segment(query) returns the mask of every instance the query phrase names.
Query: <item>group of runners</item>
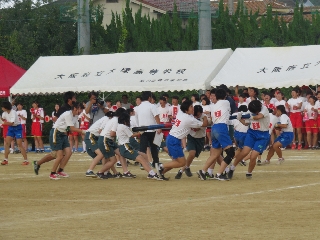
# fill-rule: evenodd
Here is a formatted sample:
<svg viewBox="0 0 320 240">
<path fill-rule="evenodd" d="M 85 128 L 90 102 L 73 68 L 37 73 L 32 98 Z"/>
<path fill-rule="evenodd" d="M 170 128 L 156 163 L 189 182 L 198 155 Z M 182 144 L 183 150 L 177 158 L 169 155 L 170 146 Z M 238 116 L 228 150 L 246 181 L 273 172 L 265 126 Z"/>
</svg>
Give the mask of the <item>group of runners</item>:
<svg viewBox="0 0 320 240">
<path fill-rule="evenodd" d="M 55 111 L 52 116 L 53 124 L 49 137 L 51 153 L 44 156 L 41 160 L 33 162 L 34 172 L 38 174 L 43 163 L 55 160 L 49 177 L 54 180 L 69 176 L 64 170 L 73 152 L 68 137 L 72 139 L 78 138 L 78 134 L 82 135 L 84 151 L 93 159 L 85 174 L 86 177 L 106 179 L 111 178 L 136 178 L 128 169 L 127 161 L 131 160 L 145 170 L 148 179 L 163 180 L 169 180 L 164 174 L 174 168 L 179 169 L 174 179 L 180 179 L 184 172 L 189 178 L 193 175 L 190 167 L 194 158 L 199 157 L 202 151 L 209 150 L 211 154 L 202 168 L 196 172 L 200 180 L 206 180 L 214 179 L 222 181 L 231 180 L 238 164 L 246 166 L 249 159 L 248 170 L 245 177 L 250 178 L 256 165 L 270 164 L 271 159 L 276 152 L 278 156 L 278 164 L 282 164 L 284 160 L 282 152 L 288 145 L 293 149 L 301 150 L 304 142 L 304 148 L 317 149 L 320 122 L 317 116 L 320 109 L 320 92 L 307 91 L 302 95 L 301 88 L 297 87 L 292 90 L 290 99 L 286 100 L 279 89 L 274 89 L 269 92 L 262 92 L 260 96 L 258 91 L 255 87 L 245 88 L 240 95 L 237 88 L 234 97 L 226 86 L 221 86 L 207 91 L 203 95 L 193 94 L 190 98 L 184 97 L 179 105 L 179 97 L 173 96 L 170 105 L 168 94 L 163 94 L 157 104 L 154 94 L 148 91 L 142 92 L 140 96 L 136 98 L 136 107 L 127 102 L 129 96 L 123 95 L 123 105 L 120 100 L 116 105 L 110 105 L 111 101 L 100 101 L 96 92 L 89 93 L 89 103 L 76 103 L 76 95 L 72 92 L 65 92 L 64 97 L 64 105 Z M 22 105 L 17 103 L 17 111 L 13 109 L 11 102 L 2 102 L 2 124 L 7 127 L 4 158 L 0 165 L 8 165 L 8 158 L 11 143 L 15 139 L 24 158 L 23 165 L 28 165 L 27 152 L 23 145 L 27 144 L 24 131 L 27 114 L 21 113 Z M 43 118 L 43 109 L 38 107 L 38 103 L 34 102 L 30 111 L 32 120 L 32 132 L 37 133 L 37 129 L 41 129 Z M 132 132 L 132 128 L 160 124 L 169 122 L 173 126 L 169 129 L 159 129 L 140 132 Z M 173 160 L 165 163 L 160 163 L 158 153 L 160 149 L 166 151 Z M 41 137 L 35 138 L 37 150 L 43 151 L 43 143 Z M 267 150 L 267 158 L 261 161 L 261 154 Z M 103 163 L 100 168 L 95 174 L 94 170 L 100 161 Z M 216 162 L 221 166 L 213 173 Z M 123 173 L 117 172 L 117 167 L 122 167 Z"/>
</svg>

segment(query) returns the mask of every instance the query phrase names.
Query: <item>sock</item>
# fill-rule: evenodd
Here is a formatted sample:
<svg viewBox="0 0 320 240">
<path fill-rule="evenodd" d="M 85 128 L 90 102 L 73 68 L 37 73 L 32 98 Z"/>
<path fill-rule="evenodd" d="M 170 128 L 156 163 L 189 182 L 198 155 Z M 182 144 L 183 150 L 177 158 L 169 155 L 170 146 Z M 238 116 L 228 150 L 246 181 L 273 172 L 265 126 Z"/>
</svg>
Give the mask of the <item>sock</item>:
<svg viewBox="0 0 320 240">
<path fill-rule="evenodd" d="M 3 159 L 6 161 L 8 161 L 8 159 L 6 158 Z"/>
<path fill-rule="evenodd" d="M 247 174 L 253 174 L 248 172 L 247 172 Z"/>
<path fill-rule="evenodd" d="M 24 159 L 25 162 L 28 162 L 28 159 Z"/>
<path fill-rule="evenodd" d="M 63 170 L 64 169 L 60 168 L 59 167 L 58 172 L 63 172 Z"/>
<path fill-rule="evenodd" d="M 121 164 L 120 160 L 119 162 L 118 160 L 117 163 Z"/>
<path fill-rule="evenodd" d="M 86 171 L 89 172 L 93 170 L 89 169 Z"/>
<path fill-rule="evenodd" d="M 230 168 L 233 172 L 234 171 L 236 167 L 233 165 L 232 164 Z"/>
<path fill-rule="evenodd" d="M 86 143 L 83 141 L 82 140 L 83 151 L 86 151 Z"/>
<path fill-rule="evenodd" d="M 218 173 L 215 175 L 219 176 L 222 174 Z"/>
<path fill-rule="evenodd" d="M 209 167 L 208 172 L 211 177 L 213 174 L 213 169 L 210 169 Z"/>
<path fill-rule="evenodd" d="M 149 174 L 153 176 L 155 175 L 155 172 L 152 170 L 151 171 L 150 169 Z"/>
</svg>

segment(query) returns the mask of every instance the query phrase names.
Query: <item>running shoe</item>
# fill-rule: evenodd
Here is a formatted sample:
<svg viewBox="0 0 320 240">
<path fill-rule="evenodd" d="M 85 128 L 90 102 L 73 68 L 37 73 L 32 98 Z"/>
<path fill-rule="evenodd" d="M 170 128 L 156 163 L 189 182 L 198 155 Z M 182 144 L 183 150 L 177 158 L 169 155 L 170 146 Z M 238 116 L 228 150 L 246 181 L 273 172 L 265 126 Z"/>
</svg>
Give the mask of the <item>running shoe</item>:
<svg viewBox="0 0 320 240">
<path fill-rule="evenodd" d="M 162 180 L 164 179 L 160 179 L 158 175 L 157 174 L 153 175 L 148 174 L 147 178 L 149 179 L 156 180 Z"/>
<path fill-rule="evenodd" d="M 278 164 L 280 165 L 286 160 L 283 158 L 279 158 L 278 160 Z"/>
<path fill-rule="evenodd" d="M 55 174 L 50 174 L 49 177 L 50 179 L 55 180 L 60 180 L 59 175 Z"/>
<path fill-rule="evenodd" d="M 229 180 L 231 180 L 233 177 L 234 170 L 230 170 L 232 169 L 230 168 L 228 173 L 227 174 Z"/>
<path fill-rule="evenodd" d="M 302 146 L 302 144 L 298 144 L 298 148 L 296 149 L 301 150 Z"/>
<path fill-rule="evenodd" d="M 136 178 L 136 175 L 131 174 L 129 170 L 127 173 L 123 173 L 122 177 L 125 178 Z"/>
<path fill-rule="evenodd" d="M 210 175 L 207 171 L 206 173 L 205 176 L 206 174 L 206 179 L 209 180 L 214 180 L 215 178 L 215 176 L 214 175 Z"/>
<path fill-rule="evenodd" d="M 193 175 L 190 169 L 191 168 L 187 168 L 185 169 L 185 173 L 188 177 L 192 177 Z"/>
<path fill-rule="evenodd" d="M 98 176 L 91 170 L 92 171 L 87 171 L 85 175 L 87 176 L 85 177 L 90 177 L 95 178 Z"/>
<path fill-rule="evenodd" d="M 217 174 L 215 175 L 215 179 L 221 181 L 229 181 L 230 180 L 227 175 L 228 174 L 224 173 L 219 175 Z M 229 174 L 231 171 L 230 169 Z"/>
<path fill-rule="evenodd" d="M 266 161 L 263 161 L 261 165 L 266 165 L 270 164 L 270 161 L 268 160 L 264 160 Z"/>
<path fill-rule="evenodd" d="M 179 170 L 175 177 L 175 179 L 181 179 L 182 173 L 184 173 L 180 170 Z"/>
<path fill-rule="evenodd" d="M 246 178 L 248 179 L 252 179 L 252 173 L 246 173 Z"/>
<path fill-rule="evenodd" d="M 104 174 L 104 173 L 97 172 L 99 173 L 96 174 L 98 178 L 103 179 L 107 179 L 109 178 L 105 175 Z"/>
<path fill-rule="evenodd" d="M 260 166 L 262 165 L 261 160 L 257 160 L 257 165 Z"/>
<path fill-rule="evenodd" d="M 123 176 L 119 171 L 118 173 L 113 175 L 113 178 L 122 178 Z"/>
<path fill-rule="evenodd" d="M 82 153 L 86 153 L 85 149 L 84 151 L 80 152 Z"/>
<path fill-rule="evenodd" d="M 26 165 L 24 166 L 29 165 L 29 161 L 23 161 L 21 165 Z"/>
<path fill-rule="evenodd" d="M 40 169 L 40 165 L 37 164 L 37 161 L 33 161 L 33 166 L 35 174 L 38 175 L 39 169 Z"/>
<path fill-rule="evenodd" d="M 144 168 L 140 163 L 140 170 L 144 170 Z"/>
<path fill-rule="evenodd" d="M 59 177 L 68 178 L 69 178 L 69 175 L 67 173 L 63 172 L 57 172 L 57 174 Z"/>
<path fill-rule="evenodd" d="M 242 160 L 238 163 L 242 166 L 246 166 L 246 162 L 243 160 Z"/>
<path fill-rule="evenodd" d="M 8 165 L 8 160 L 3 160 L 1 163 L 1 165 Z"/>
<path fill-rule="evenodd" d="M 108 178 L 114 178 L 114 175 L 112 174 L 108 171 L 106 175 Z"/>
<path fill-rule="evenodd" d="M 294 142 L 291 147 L 292 150 L 296 149 L 296 144 Z"/>
<path fill-rule="evenodd" d="M 206 180 L 206 175 L 202 172 L 204 171 L 201 170 L 197 171 L 198 178 L 201 180 Z"/>
<path fill-rule="evenodd" d="M 44 153 L 46 151 L 43 149 L 39 151 L 41 152 L 39 153 Z"/>
<path fill-rule="evenodd" d="M 120 162 L 117 162 L 116 165 L 117 168 L 121 168 L 122 166 Z"/>
</svg>

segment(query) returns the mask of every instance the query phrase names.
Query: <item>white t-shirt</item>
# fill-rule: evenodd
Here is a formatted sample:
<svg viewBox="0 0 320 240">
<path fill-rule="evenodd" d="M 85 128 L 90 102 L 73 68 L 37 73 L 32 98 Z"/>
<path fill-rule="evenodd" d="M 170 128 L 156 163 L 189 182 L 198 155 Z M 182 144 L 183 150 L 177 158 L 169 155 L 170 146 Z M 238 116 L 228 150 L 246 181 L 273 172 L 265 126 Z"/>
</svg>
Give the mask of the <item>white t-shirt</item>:
<svg viewBox="0 0 320 240">
<path fill-rule="evenodd" d="M 138 125 L 137 125 L 135 116 L 130 116 L 130 126 L 131 128 L 136 127 L 138 127 Z"/>
<path fill-rule="evenodd" d="M 75 126 L 75 122 L 77 121 L 78 117 L 79 116 L 73 116 L 73 115 L 72 111 L 67 111 L 60 115 L 60 116 L 55 123 L 54 122 L 53 128 L 56 128 L 58 131 L 63 132 L 67 132 L 67 128 L 71 126 Z"/>
<path fill-rule="evenodd" d="M 19 111 L 16 111 L 18 116 L 18 118 L 21 124 L 26 124 L 26 120 L 25 120 L 20 117 L 19 116 L 19 115 L 25 118 L 27 118 L 27 114 L 26 110 L 23 109 Z"/>
<path fill-rule="evenodd" d="M 318 109 L 318 114 L 320 114 L 320 102 L 318 99 L 315 104 L 315 108 Z"/>
<path fill-rule="evenodd" d="M 122 103 L 121 102 L 121 106 L 126 109 L 130 109 L 132 107 L 130 106 L 134 106 L 130 103 L 126 103 L 128 104 Z"/>
<path fill-rule="evenodd" d="M 272 114 L 273 113 L 269 113 L 270 118 L 269 131 L 270 136 L 271 134 L 272 133 L 276 123 L 278 123 L 280 121 L 278 117 L 277 116 Z"/>
<path fill-rule="evenodd" d="M 209 118 L 211 118 L 211 111 L 210 113 L 211 109 L 210 105 L 203 105 L 205 106 L 201 105 L 203 109 L 203 113 Z M 210 112 L 206 114 L 205 112 Z"/>
<path fill-rule="evenodd" d="M 99 134 L 100 130 L 104 129 L 105 125 L 110 121 L 109 117 L 105 116 L 101 118 L 91 125 L 89 129 L 86 131 L 89 132 L 95 135 L 95 136 L 99 136 Z"/>
<path fill-rule="evenodd" d="M 317 109 L 315 104 L 313 107 L 309 102 L 307 105 L 306 103 L 305 110 L 307 110 L 307 112 L 309 119 L 315 119 L 315 112 L 313 111 Z M 314 110 L 312 110 L 313 108 Z"/>
<path fill-rule="evenodd" d="M 229 125 L 233 125 L 234 126 L 234 130 L 239 132 L 246 133 L 247 133 L 249 126 L 247 126 L 243 124 L 238 120 L 236 119 L 231 119 L 233 120 L 228 120 L 227 124 Z M 235 115 L 234 113 L 233 115 Z"/>
<path fill-rule="evenodd" d="M 39 108 L 37 109 L 33 109 L 33 113 L 31 111 L 31 119 L 33 118 L 33 114 L 38 115 L 42 117 L 43 119 L 44 117 L 44 112 L 43 108 Z M 33 122 L 38 122 L 42 123 L 45 121 L 43 120 L 38 119 L 40 118 L 35 118 L 34 117 Z"/>
<path fill-rule="evenodd" d="M 275 104 L 275 102 L 279 101 L 274 97 L 272 99 L 271 97 L 270 103 Z"/>
<path fill-rule="evenodd" d="M 264 117 L 258 120 L 251 120 L 250 128 L 254 130 L 263 131 L 269 131 L 270 119 L 269 113 L 268 109 L 264 106 L 262 106 L 260 113 L 264 115 Z"/>
<path fill-rule="evenodd" d="M 172 105 L 170 108 L 169 115 L 172 116 L 173 119 L 175 119 L 177 115 L 180 110 L 180 105 L 176 106 Z"/>
<path fill-rule="evenodd" d="M 160 122 L 166 123 L 170 121 L 169 120 L 170 107 L 166 106 L 164 108 L 160 106 L 158 107 Z"/>
<path fill-rule="evenodd" d="M 190 135 L 195 138 L 204 138 L 206 135 L 206 127 L 201 127 L 199 128 L 191 128 Z M 196 120 L 203 122 L 203 119 L 206 115 L 203 113 L 201 117 L 199 117 L 201 118 Z"/>
<path fill-rule="evenodd" d="M 246 102 L 240 103 L 239 101 L 238 106 L 238 108 L 243 105 L 247 106 L 248 108 L 248 103 Z"/>
<path fill-rule="evenodd" d="M 283 124 L 288 124 L 287 127 L 288 128 L 283 128 L 281 129 L 283 133 L 284 132 L 293 132 L 293 129 L 292 124 L 289 117 L 285 114 L 282 114 L 280 117 L 280 123 Z"/>
<path fill-rule="evenodd" d="M 133 134 L 129 127 L 123 124 L 118 124 L 116 131 L 117 139 L 118 139 L 118 143 L 119 145 L 123 145 L 127 143 L 129 143 L 129 139 Z"/>
<path fill-rule="evenodd" d="M 177 116 L 175 122 L 172 127 L 172 128 L 169 133 L 170 135 L 175 137 L 179 139 L 183 139 L 184 138 L 190 133 L 192 127 L 193 128 L 199 128 L 201 127 L 203 123 L 195 118 L 194 117 L 193 115 L 189 115 L 181 111 L 180 111 Z"/>
<path fill-rule="evenodd" d="M 193 107 L 196 105 L 201 105 L 200 102 L 196 101 L 197 102 L 193 102 Z"/>
<path fill-rule="evenodd" d="M 214 124 L 223 123 L 227 124 L 230 116 L 231 109 L 229 101 L 225 100 L 220 100 L 215 103 L 217 104 L 210 104 L 211 111 L 211 115 L 212 123 Z"/>
<path fill-rule="evenodd" d="M 296 106 L 298 106 L 301 102 L 302 104 L 302 100 L 298 98 L 295 99 L 291 98 L 290 98 L 287 103 L 288 103 L 290 108 L 290 112 L 293 113 L 301 112 L 301 109 L 294 110 L 293 107 Z"/>
<path fill-rule="evenodd" d="M 155 116 L 159 115 L 159 112 L 157 107 L 155 106 L 157 105 L 152 104 L 148 101 L 143 101 L 139 106 L 135 107 L 135 116 L 138 126 L 143 126 L 156 125 L 157 123 L 155 119 Z M 149 130 L 146 132 L 153 132 L 157 130 L 155 130 Z"/>
<path fill-rule="evenodd" d="M 100 136 L 103 136 L 110 139 L 114 139 L 114 137 L 111 137 L 110 133 L 111 131 L 115 132 L 117 131 L 118 121 L 118 117 L 114 117 L 108 121 L 105 125 L 103 129 L 100 134 Z"/>
<path fill-rule="evenodd" d="M 2 114 L 2 118 L 6 120 L 6 121 L 14 124 L 11 126 L 16 126 L 20 124 L 20 122 L 16 111 L 12 109 L 11 108 L 10 113 L 4 112 Z"/>
<path fill-rule="evenodd" d="M 286 102 L 285 100 L 280 100 L 279 102 L 276 98 L 274 102 L 275 107 L 280 106 L 278 105 L 282 105 L 285 106 Z"/>
<path fill-rule="evenodd" d="M 88 114 L 85 112 L 85 108 L 82 113 L 79 115 L 79 120 L 80 118 L 81 122 L 89 122 L 90 121 L 90 114 Z M 89 119 L 85 118 L 88 117 Z"/>
</svg>

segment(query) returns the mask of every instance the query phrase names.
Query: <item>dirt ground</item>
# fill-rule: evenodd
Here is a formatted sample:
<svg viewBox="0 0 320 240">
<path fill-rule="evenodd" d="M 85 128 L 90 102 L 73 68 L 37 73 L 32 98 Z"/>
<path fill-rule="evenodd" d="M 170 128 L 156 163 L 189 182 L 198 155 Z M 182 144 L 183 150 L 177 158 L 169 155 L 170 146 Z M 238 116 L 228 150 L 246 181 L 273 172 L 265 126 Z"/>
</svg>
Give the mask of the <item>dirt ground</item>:
<svg viewBox="0 0 320 240">
<path fill-rule="evenodd" d="M 167 182 L 146 179 L 146 172 L 133 165 L 129 167 L 132 173 L 137 174 L 137 179 L 110 179 L 106 180 L 86 178 L 85 174 L 90 162 L 88 155 L 78 153 L 73 155 L 65 171 L 70 174 L 70 178 L 53 181 L 48 178 L 52 163 L 43 164 L 37 177 L 34 173 L 32 165 L 20 166 L 22 157 L 18 154 L 9 155 L 9 166 L 0 166 L 0 197 L 1 201 L 0 220 L 0 239 L 140 239 L 253 239 L 320 239 L 320 151 L 303 150 L 299 151 L 285 150 L 284 155 L 286 162 L 282 165 L 276 165 L 276 158 L 267 166 L 257 166 L 250 181 L 245 178 L 247 167 L 238 166 L 232 181 L 222 182 L 214 180 L 200 181 L 196 176 L 195 172 L 200 169 L 209 154 L 205 152 L 194 162 L 191 168 L 194 176 L 189 178 L 185 175 L 179 180 L 173 179 L 177 171 L 166 174 L 172 178 Z M 43 154 L 29 154 L 29 161 L 40 159 Z M 170 160 L 166 154 L 160 153 L 161 162 Z"/>
</svg>

